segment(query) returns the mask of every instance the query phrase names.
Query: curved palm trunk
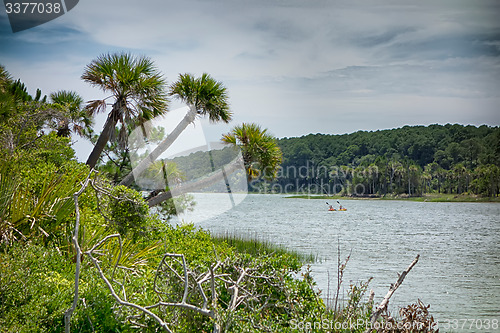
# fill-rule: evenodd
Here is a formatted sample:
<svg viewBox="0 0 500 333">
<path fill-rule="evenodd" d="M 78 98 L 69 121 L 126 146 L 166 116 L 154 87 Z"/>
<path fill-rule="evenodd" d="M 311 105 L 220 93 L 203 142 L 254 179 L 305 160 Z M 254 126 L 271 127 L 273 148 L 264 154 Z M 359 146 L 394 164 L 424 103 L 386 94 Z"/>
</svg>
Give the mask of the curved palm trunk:
<svg viewBox="0 0 500 333">
<path fill-rule="evenodd" d="M 190 106 L 190 109 L 186 115 L 182 120 L 170 134 L 144 159 L 120 182 L 120 185 L 128 186 L 131 185 L 134 180 L 134 177 L 140 176 L 151 164 L 155 162 L 158 157 L 170 147 L 189 124 L 193 122 L 196 116 L 196 109 L 192 106 Z"/>
<path fill-rule="evenodd" d="M 201 179 L 197 181 L 192 182 L 175 186 L 171 191 L 163 192 L 148 200 L 149 207 L 151 207 L 160 204 L 160 203 L 173 197 L 173 192 L 175 192 L 175 195 L 180 195 L 197 190 L 202 189 L 214 184 L 219 181 L 222 180 L 226 181 L 228 175 L 234 172 L 243 167 L 243 162 L 241 158 L 236 158 L 233 162 L 229 164 L 217 171 L 211 174 L 207 177 Z"/>
<path fill-rule="evenodd" d="M 113 108 L 108 117 L 104 126 L 103 130 L 100 135 L 93 149 L 86 162 L 91 168 L 94 168 L 102 153 L 106 145 L 109 140 L 111 132 L 113 131 L 117 123 L 119 114 L 119 102 L 117 101 L 113 106 Z"/>
</svg>

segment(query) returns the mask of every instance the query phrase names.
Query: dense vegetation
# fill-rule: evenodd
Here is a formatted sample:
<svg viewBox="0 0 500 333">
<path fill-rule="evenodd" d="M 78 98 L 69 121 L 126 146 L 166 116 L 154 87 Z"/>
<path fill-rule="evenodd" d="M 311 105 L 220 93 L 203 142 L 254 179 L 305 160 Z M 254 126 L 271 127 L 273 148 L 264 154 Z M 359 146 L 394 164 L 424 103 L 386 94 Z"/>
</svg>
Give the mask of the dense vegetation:
<svg viewBox="0 0 500 333">
<path fill-rule="evenodd" d="M 162 328 L 178 332 L 202 332 L 321 331 L 324 326 L 308 329 L 314 322 L 342 328 L 342 323 L 362 321 L 353 331 L 364 332 L 373 304 L 361 301 L 368 284 L 350 285 L 345 302 L 331 309 L 326 307 L 309 273 L 297 256 L 268 246 L 249 246 L 239 239 L 217 238 L 190 225 L 171 226 L 161 217 L 153 212 L 139 192 L 117 184 L 124 174 L 120 163 L 109 164 L 109 160 L 95 159 L 99 173 L 91 172 L 91 167 L 76 160 L 70 137 L 72 132 L 89 136 L 92 117 L 81 107 L 82 101 L 74 92 L 59 92 L 43 98 L 39 90 L 35 97 L 29 95 L 25 86 L 19 81 L 14 81 L 4 68 L 0 66 L 0 325 L 2 332 L 60 332 L 66 330 L 82 332 L 155 332 Z M 109 132 L 108 142 L 98 149 L 117 152 L 116 157 L 124 152 Z M 259 159 L 249 154 L 253 148 L 274 146 L 271 140 L 243 150 L 249 163 L 258 163 Z M 274 164 L 281 156 L 275 150 L 273 155 L 261 157 L 260 162 L 270 158 Z M 236 133 L 236 141 L 253 141 Z M 77 295 L 75 312 L 70 312 L 74 295 Z M 416 321 L 411 312 L 403 321 Z M 417 320 L 433 322 L 425 315 Z M 65 326 L 65 315 L 70 319 L 69 326 Z M 120 116 L 115 106 L 111 113 Z"/>
<path fill-rule="evenodd" d="M 284 160 L 276 181 L 271 189 L 281 191 L 318 194 L 365 195 L 401 195 L 418 196 L 427 193 L 468 194 L 494 197 L 498 196 L 500 191 L 500 128 L 484 126 L 477 127 L 454 124 L 436 125 L 425 126 L 406 126 L 402 128 L 370 132 L 360 131 L 352 134 L 334 135 L 312 134 L 298 138 L 281 138 L 278 143 L 283 153 Z"/>
</svg>

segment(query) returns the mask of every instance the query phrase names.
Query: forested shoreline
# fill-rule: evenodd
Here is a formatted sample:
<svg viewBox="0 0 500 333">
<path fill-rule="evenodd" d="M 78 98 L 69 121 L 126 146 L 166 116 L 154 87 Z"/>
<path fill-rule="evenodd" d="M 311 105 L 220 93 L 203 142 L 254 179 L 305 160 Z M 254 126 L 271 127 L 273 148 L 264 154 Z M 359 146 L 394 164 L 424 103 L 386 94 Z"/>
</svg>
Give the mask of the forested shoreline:
<svg viewBox="0 0 500 333">
<path fill-rule="evenodd" d="M 407 126 L 395 129 L 370 132 L 362 131 L 341 135 L 310 134 L 299 138 L 279 138 L 278 143 L 283 153 L 283 161 L 273 184 L 254 183 L 254 190 L 317 195 L 338 195 L 359 197 L 398 196 L 421 196 L 427 194 L 442 194 L 471 195 L 487 197 L 498 197 L 500 187 L 500 128 L 483 125 L 479 127 L 454 124 L 439 125 L 435 124 L 427 126 Z"/>
</svg>

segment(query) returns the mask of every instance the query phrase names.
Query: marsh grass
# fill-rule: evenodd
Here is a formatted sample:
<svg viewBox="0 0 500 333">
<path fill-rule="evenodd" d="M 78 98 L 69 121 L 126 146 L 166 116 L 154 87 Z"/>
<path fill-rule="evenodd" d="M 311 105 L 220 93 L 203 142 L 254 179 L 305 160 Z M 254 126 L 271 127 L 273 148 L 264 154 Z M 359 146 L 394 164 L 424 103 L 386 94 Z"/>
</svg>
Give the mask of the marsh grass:
<svg viewBox="0 0 500 333">
<path fill-rule="evenodd" d="M 312 253 L 306 254 L 286 247 L 280 244 L 277 244 L 266 238 L 258 235 L 256 232 L 251 234 L 243 234 L 226 231 L 222 233 L 211 234 L 211 236 L 215 241 L 224 242 L 230 246 L 235 248 L 238 252 L 245 253 L 255 256 L 270 254 L 279 255 L 288 255 L 297 259 L 303 263 L 314 263 L 320 261 L 320 259 L 317 255 Z"/>
</svg>

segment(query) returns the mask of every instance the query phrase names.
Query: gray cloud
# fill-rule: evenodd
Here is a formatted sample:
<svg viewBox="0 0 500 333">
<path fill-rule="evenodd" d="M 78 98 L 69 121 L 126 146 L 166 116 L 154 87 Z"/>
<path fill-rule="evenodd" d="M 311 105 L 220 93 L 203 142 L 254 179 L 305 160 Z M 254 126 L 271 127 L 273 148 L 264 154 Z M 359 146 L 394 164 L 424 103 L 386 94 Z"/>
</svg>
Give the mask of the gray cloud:
<svg viewBox="0 0 500 333">
<path fill-rule="evenodd" d="M 389 0 L 372 2 L 319 0 L 191 0 L 175 1 L 151 0 L 146 2 L 109 0 L 100 2 L 90 0 L 81 2 L 67 15 L 46 25 L 14 35 L 2 31 L 0 37 L 4 46 L 0 52 L 1 62 L 25 81 L 50 91 L 57 87 L 79 87 L 87 99 L 93 98 L 94 91 L 80 82 L 79 77 L 84 65 L 101 53 L 124 50 L 152 57 L 171 82 L 179 72 L 209 72 L 228 86 L 236 121 L 254 121 L 268 127 L 278 135 L 299 135 L 311 132 L 344 132 L 348 130 L 386 128 L 412 123 L 455 122 L 500 124 L 500 119 L 496 116 L 500 92 L 500 3 L 494 0 L 472 1 L 455 0 L 407 2 Z M 51 75 L 60 71 L 66 69 L 69 74 Z M 340 116 L 343 120 L 342 125 L 336 124 Z"/>
</svg>

